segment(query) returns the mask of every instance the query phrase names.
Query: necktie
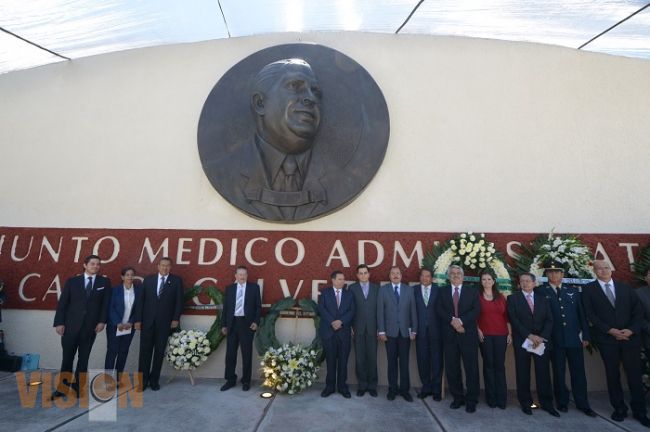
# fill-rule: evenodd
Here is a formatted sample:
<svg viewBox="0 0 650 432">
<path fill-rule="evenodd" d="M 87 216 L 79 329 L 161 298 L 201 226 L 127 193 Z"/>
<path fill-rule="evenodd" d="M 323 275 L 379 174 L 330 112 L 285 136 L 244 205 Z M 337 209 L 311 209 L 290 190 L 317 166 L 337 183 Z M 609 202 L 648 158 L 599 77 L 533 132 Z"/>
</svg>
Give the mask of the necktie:
<svg viewBox="0 0 650 432">
<path fill-rule="evenodd" d="M 527 294 L 526 297 L 527 302 L 529 306 L 531 313 L 534 313 L 534 306 L 531 294 Z"/>
<path fill-rule="evenodd" d="M 87 283 L 86 283 L 85 287 L 86 297 L 89 298 L 92 292 L 92 277 L 88 277 Z"/>
<path fill-rule="evenodd" d="M 299 178 L 298 166 L 294 155 L 288 155 L 283 163 L 281 168 L 284 173 L 284 184 L 282 188 L 284 192 L 293 192 L 299 190 Z"/>
<path fill-rule="evenodd" d="M 296 192 L 300 190 L 300 174 L 296 160 L 294 155 L 288 155 L 285 159 L 281 166 L 281 173 L 278 173 L 276 182 L 274 184 L 274 188 L 279 191 L 286 192 Z M 289 220 L 294 219 L 296 207 L 290 206 L 281 206 L 280 209 L 284 219 Z"/>
<path fill-rule="evenodd" d="M 456 317 L 460 316 L 459 315 L 458 311 L 459 297 L 460 296 L 458 287 L 454 287 L 453 300 L 455 318 Z"/>
<path fill-rule="evenodd" d="M 362 289 L 363 293 L 365 299 L 367 299 L 369 291 L 369 285 L 362 285 Z"/>
<path fill-rule="evenodd" d="M 160 284 L 158 290 L 158 296 L 159 298 L 162 294 L 164 290 L 165 281 L 165 277 L 163 276 L 161 276 L 160 280 Z"/>
<path fill-rule="evenodd" d="M 561 293 L 561 287 L 557 287 L 556 289 L 557 293 L 557 297 L 559 298 Z"/>
<path fill-rule="evenodd" d="M 397 302 L 398 303 L 399 303 L 400 295 L 398 289 L 398 285 L 394 285 L 394 292 L 395 298 Z"/>
<path fill-rule="evenodd" d="M 430 287 L 425 287 L 424 298 L 425 305 L 428 306 L 430 295 Z"/>
<path fill-rule="evenodd" d="M 606 295 L 613 307 L 615 307 L 615 298 L 613 293 L 611 289 L 611 285 L 610 283 L 606 283 L 605 285 Z"/>
<path fill-rule="evenodd" d="M 244 292 L 244 289 L 238 287 L 237 294 L 235 310 L 236 313 L 240 313 L 240 315 L 243 315 Z"/>
<path fill-rule="evenodd" d="M 341 291 L 340 289 L 336 289 L 336 294 L 337 308 L 341 307 L 340 306 L 341 298 Z"/>
</svg>

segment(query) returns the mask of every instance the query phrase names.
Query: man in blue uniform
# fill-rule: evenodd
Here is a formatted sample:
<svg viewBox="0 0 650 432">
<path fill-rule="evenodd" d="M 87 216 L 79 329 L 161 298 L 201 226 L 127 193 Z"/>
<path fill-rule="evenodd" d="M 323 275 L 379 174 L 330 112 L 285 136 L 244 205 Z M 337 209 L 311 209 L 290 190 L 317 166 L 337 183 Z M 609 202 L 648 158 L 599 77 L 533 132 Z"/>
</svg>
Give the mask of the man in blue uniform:
<svg viewBox="0 0 650 432">
<path fill-rule="evenodd" d="M 584 347 L 589 346 L 589 330 L 581 299 L 581 293 L 577 288 L 563 283 L 564 271 L 563 264 L 558 262 L 546 262 L 545 273 L 549 281 L 541 287 L 541 291 L 547 299 L 553 315 L 552 348 L 550 355 L 553 373 L 553 389 L 558 411 L 568 412 L 569 390 L 566 385 L 566 365 L 568 361 L 571 380 L 571 388 L 577 408 L 590 417 L 595 417 L 596 413 L 591 409 L 587 395 L 587 385 L 584 364 Z"/>
</svg>

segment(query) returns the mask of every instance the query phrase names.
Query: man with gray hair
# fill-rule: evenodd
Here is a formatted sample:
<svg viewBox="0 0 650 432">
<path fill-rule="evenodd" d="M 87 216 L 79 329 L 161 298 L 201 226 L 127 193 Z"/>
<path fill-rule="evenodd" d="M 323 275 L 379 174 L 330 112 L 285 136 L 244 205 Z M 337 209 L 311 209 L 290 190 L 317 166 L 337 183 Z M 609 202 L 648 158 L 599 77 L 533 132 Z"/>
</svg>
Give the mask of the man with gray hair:
<svg viewBox="0 0 650 432">
<path fill-rule="evenodd" d="M 455 410 L 466 404 L 466 412 L 475 413 L 479 395 L 478 340 L 477 320 L 480 312 L 480 303 L 477 289 L 463 284 L 464 274 L 462 267 L 455 265 L 451 265 L 446 273 L 450 284 L 440 289 L 436 306 L 436 311 L 442 327 L 446 376 L 453 399 L 450 407 Z M 466 383 L 466 393 L 464 390 L 462 378 L 461 361 L 465 371 Z"/>
</svg>

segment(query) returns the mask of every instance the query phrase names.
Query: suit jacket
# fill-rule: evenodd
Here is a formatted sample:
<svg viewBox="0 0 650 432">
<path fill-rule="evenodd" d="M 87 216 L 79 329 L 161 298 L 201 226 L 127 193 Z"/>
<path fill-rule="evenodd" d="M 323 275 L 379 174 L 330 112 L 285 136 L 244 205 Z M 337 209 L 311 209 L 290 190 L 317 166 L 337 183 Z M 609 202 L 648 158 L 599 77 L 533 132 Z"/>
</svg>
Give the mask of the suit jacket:
<svg viewBox="0 0 650 432">
<path fill-rule="evenodd" d="M 559 299 L 555 289 L 549 285 L 545 284 L 537 290 L 546 297 L 553 316 L 552 343 L 554 347 L 565 348 L 573 348 L 582 347 L 581 342 L 580 333 L 582 333 L 582 340 L 590 341 L 590 337 L 589 328 L 583 306 L 580 291 L 575 287 L 562 285 L 561 293 Z"/>
<path fill-rule="evenodd" d="M 236 201 L 240 209 L 258 218 L 280 221 L 285 219 L 282 214 L 279 206 L 271 203 L 275 198 L 267 177 L 263 160 L 254 137 L 232 153 L 221 159 L 204 162 L 205 170 L 211 182 L 227 199 Z M 343 173 L 339 171 L 327 172 L 316 154 L 318 150 L 314 148 L 312 152 L 311 160 L 306 171 L 301 192 L 292 192 L 292 202 L 299 201 L 304 204 L 297 206 L 293 219 L 297 220 L 309 218 L 330 209 L 335 208 L 347 200 L 350 195 L 354 194 L 354 184 L 349 173 Z M 328 196 L 328 191 L 338 190 L 340 196 L 337 203 L 336 197 Z"/>
<path fill-rule="evenodd" d="M 116 326 L 122 323 L 125 309 L 124 296 L 124 287 L 122 283 L 112 288 L 111 299 L 109 303 L 108 324 Z M 138 308 L 139 304 L 142 300 L 142 286 L 134 284 L 132 288 L 134 291 L 134 302 L 131 309 L 131 313 L 128 322 L 133 324 L 135 321 L 136 311 Z"/>
<path fill-rule="evenodd" d="M 341 289 L 341 298 L 339 307 L 337 304 L 335 291 L 333 287 L 325 287 L 319 296 L 318 308 L 320 316 L 320 335 L 323 340 L 331 337 L 338 331 L 345 337 L 351 337 L 351 327 L 355 312 L 355 304 L 353 294 L 347 289 Z M 331 323 L 336 320 L 342 320 L 342 327 L 337 331 L 332 328 Z"/>
<path fill-rule="evenodd" d="M 436 302 L 442 288 L 432 284 L 431 286 L 428 305 L 425 304 L 421 285 L 417 285 L 413 287 L 418 320 L 419 328 L 417 338 L 426 338 L 426 331 L 427 327 L 431 333 L 431 338 L 436 339 L 442 338 L 441 327 L 440 321 L 436 311 Z"/>
<path fill-rule="evenodd" d="M 400 298 L 398 303 L 395 297 L 392 282 L 380 287 L 377 304 L 377 319 L 378 333 L 385 333 L 387 337 L 410 337 L 409 330 L 414 333 L 417 333 L 418 327 L 417 312 L 414 299 L 413 290 L 408 284 L 400 283 Z"/>
<path fill-rule="evenodd" d="M 592 325 L 591 337 L 598 344 L 616 344 L 620 342 L 607 333 L 610 328 L 622 329 L 626 328 L 634 332 L 629 341 L 624 342 L 636 345 L 640 344 L 640 337 L 643 320 L 643 310 L 637 295 L 630 286 L 618 280 L 614 280 L 615 298 L 615 308 L 612 306 L 597 280 L 584 286 L 582 296 L 587 319 Z"/>
<path fill-rule="evenodd" d="M 165 282 L 165 287 L 159 299 L 157 294 L 159 281 L 159 273 L 145 277 L 142 286 L 142 301 L 139 303 L 136 311 L 135 322 L 141 322 L 143 329 L 153 328 L 154 322 L 158 328 L 169 328 L 172 321 L 179 321 L 183 308 L 183 283 L 181 278 L 173 274 L 168 275 Z"/>
<path fill-rule="evenodd" d="M 513 333 L 513 343 L 516 348 L 520 348 L 528 335 L 533 334 L 541 337 L 546 340 L 546 347 L 550 349 L 553 326 L 553 316 L 549 305 L 546 296 L 537 289 L 533 290 L 534 313 L 531 312 L 523 291 L 517 291 L 510 295 L 507 300 L 507 307 L 509 319 Z"/>
<path fill-rule="evenodd" d="M 89 298 L 86 297 L 84 274 L 73 277 L 67 280 L 65 284 L 57 305 L 53 326 L 65 325 L 65 334 L 75 334 L 81 331 L 93 331 L 98 323 L 107 323 L 107 318 L 108 304 L 110 297 L 111 286 L 110 281 L 107 277 L 96 275 L 94 281 L 91 294 Z"/>
<path fill-rule="evenodd" d="M 256 283 L 247 282 L 246 285 L 244 299 L 244 318 L 246 322 L 248 328 L 253 322 L 259 325 L 261 313 L 261 298 L 259 285 Z M 237 289 L 237 283 L 226 286 L 221 319 L 221 327 L 231 329 L 234 323 Z"/>
<path fill-rule="evenodd" d="M 464 336 L 473 341 L 478 341 L 478 330 L 477 322 L 480 312 L 480 303 L 478 290 L 470 285 L 463 284 L 460 293 L 458 308 L 458 317 L 462 321 L 465 332 Z M 436 305 L 436 312 L 442 326 L 443 339 L 452 340 L 459 335 L 450 323 L 454 316 L 453 293 L 453 288 L 450 284 L 440 288 Z"/>
<path fill-rule="evenodd" d="M 365 299 L 360 283 L 356 282 L 350 286 L 349 290 L 353 295 L 355 303 L 355 314 L 352 325 L 356 334 L 366 334 L 377 335 L 377 299 L 379 291 L 379 285 L 373 283 L 369 283 L 368 297 Z"/>
<path fill-rule="evenodd" d="M 636 293 L 642 305 L 642 308 L 644 312 L 643 321 L 643 343 L 646 350 L 650 349 L 650 286 L 644 286 L 637 289 Z"/>
</svg>

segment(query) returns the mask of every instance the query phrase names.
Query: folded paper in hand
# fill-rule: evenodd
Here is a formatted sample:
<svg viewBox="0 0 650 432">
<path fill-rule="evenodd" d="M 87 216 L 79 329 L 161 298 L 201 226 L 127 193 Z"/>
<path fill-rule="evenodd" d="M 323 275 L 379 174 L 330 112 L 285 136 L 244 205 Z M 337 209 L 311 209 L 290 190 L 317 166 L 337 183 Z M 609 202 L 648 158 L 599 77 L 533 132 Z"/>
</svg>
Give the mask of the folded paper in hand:
<svg viewBox="0 0 650 432">
<path fill-rule="evenodd" d="M 545 343 L 543 342 L 535 348 L 533 346 L 533 342 L 529 339 L 525 339 L 525 340 L 522 345 L 522 349 L 523 348 L 527 351 L 538 355 L 541 356 L 544 354 L 545 348 Z"/>
<path fill-rule="evenodd" d="M 127 335 L 131 333 L 131 328 L 123 330 L 121 330 L 117 329 L 116 334 L 117 337 Z"/>
</svg>

